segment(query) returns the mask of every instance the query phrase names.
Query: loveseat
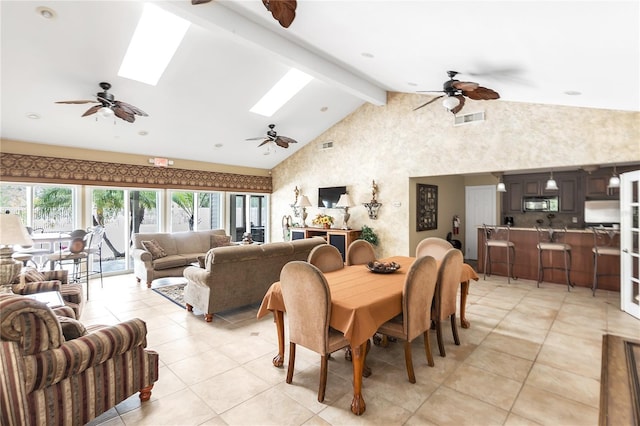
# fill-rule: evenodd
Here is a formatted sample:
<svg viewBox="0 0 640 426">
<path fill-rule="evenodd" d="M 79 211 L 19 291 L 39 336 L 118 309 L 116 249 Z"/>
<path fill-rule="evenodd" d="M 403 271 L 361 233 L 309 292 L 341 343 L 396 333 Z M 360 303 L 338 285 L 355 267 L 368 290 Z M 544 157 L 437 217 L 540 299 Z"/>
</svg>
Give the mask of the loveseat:
<svg viewBox="0 0 640 426">
<path fill-rule="evenodd" d="M 164 233 L 135 233 L 132 238 L 133 246 L 132 254 L 134 265 L 134 274 L 138 282 L 142 281 L 146 282 L 147 287 L 151 287 L 151 282 L 155 279 L 165 277 L 181 277 L 184 269 L 191 264 L 198 261 L 198 256 L 204 256 L 209 249 L 229 243 L 230 239 L 222 228 L 217 230 Z M 145 245 L 149 247 L 149 242 L 154 242 L 158 253 L 153 253 Z"/>
<path fill-rule="evenodd" d="M 0 381 L 0 424 L 5 425 L 82 425 L 138 392 L 142 402 L 150 399 L 152 386 L 158 379 L 158 353 L 146 349 L 146 324 L 141 319 L 133 319 L 111 326 L 91 326 L 86 328 L 74 319 L 73 310 L 66 306 L 58 309 L 65 310 L 68 317 L 60 317 L 44 304 L 24 296 L 3 293 L 0 297 Z"/>
<path fill-rule="evenodd" d="M 205 314 L 205 321 L 211 322 L 214 313 L 261 302 L 271 284 L 279 280 L 280 272 L 287 262 L 295 260 L 306 260 L 310 252 L 316 246 L 327 242 L 321 237 L 295 240 L 289 242 L 277 242 L 260 245 L 244 245 L 229 247 L 220 247 L 209 250 L 206 255 L 204 268 L 189 266 L 184 271 L 184 276 L 189 281 L 184 289 L 184 300 L 189 311 L 195 308 Z"/>
</svg>

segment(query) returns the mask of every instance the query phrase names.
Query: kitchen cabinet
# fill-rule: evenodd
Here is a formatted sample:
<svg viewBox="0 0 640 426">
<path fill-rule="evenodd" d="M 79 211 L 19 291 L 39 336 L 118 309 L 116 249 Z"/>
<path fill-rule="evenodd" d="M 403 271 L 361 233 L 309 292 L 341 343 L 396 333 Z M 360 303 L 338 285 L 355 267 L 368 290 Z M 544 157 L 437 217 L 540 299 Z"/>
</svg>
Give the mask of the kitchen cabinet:
<svg viewBox="0 0 640 426">
<path fill-rule="evenodd" d="M 580 201 L 582 199 L 581 194 L 581 189 L 580 180 L 578 176 L 574 174 L 567 175 L 562 175 L 557 178 L 559 202 L 559 213 L 578 213 L 582 211 L 583 207 Z"/>
<path fill-rule="evenodd" d="M 613 172 L 612 168 L 608 168 L 604 169 L 601 169 L 585 176 L 585 194 L 587 198 L 595 200 L 600 199 L 604 200 L 609 199 L 619 199 L 619 188 L 608 188 L 609 180 Z"/>
<path fill-rule="evenodd" d="M 503 206 L 505 213 L 509 214 L 520 213 L 522 212 L 523 183 L 522 180 L 514 180 L 504 179 L 506 190 L 503 194 Z"/>
</svg>

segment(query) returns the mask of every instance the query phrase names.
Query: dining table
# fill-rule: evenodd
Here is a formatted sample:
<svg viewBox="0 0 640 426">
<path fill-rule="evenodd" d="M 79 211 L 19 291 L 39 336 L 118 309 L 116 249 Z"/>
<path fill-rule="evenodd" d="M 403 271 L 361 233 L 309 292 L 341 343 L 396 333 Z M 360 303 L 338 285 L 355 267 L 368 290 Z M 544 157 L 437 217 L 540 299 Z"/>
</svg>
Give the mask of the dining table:
<svg viewBox="0 0 640 426">
<path fill-rule="evenodd" d="M 366 352 L 369 340 L 382 324 L 398 315 L 402 312 L 402 292 L 407 273 L 415 260 L 415 257 L 393 256 L 380 261 L 397 263 L 400 267 L 394 273 L 376 273 L 369 270 L 366 265 L 351 265 L 335 271 L 324 273 L 331 292 L 331 311 L 330 326 L 343 333 L 350 344 L 353 372 L 353 398 L 351 404 L 351 411 L 358 416 L 365 412 L 366 405 L 362 395 L 362 381 Z M 261 318 L 272 312 L 275 321 L 278 340 L 278 353 L 273 359 L 273 365 L 281 368 L 284 364 L 284 317 L 285 307 L 280 282 L 275 282 L 270 287 L 263 299 L 256 317 Z M 467 290 L 469 279 L 477 279 L 477 275 L 468 264 L 469 268 L 463 268 L 469 277 L 463 274 L 467 281 Z M 473 274 L 468 274 L 470 268 Z"/>
<path fill-rule="evenodd" d="M 34 244 L 47 244 L 49 247 L 49 253 L 53 253 L 57 247 L 61 251 L 63 248 L 63 244 L 71 240 L 71 236 L 69 232 L 45 232 L 43 233 L 34 233 L 30 235 L 31 239 L 33 240 Z M 47 263 L 43 262 L 42 266 Z M 53 264 L 51 268 L 53 270 Z"/>
</svg>

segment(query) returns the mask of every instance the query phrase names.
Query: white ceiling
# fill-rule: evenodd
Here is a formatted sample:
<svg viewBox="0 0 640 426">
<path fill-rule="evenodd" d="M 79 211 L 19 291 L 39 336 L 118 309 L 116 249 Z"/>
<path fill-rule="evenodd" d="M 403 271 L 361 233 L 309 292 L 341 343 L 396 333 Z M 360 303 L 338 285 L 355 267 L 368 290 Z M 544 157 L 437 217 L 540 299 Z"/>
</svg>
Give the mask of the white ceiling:
<svg viewBox="0 0 640 426">
<path fill-rule="evenodd" d="M 270 169 L 366 102 L 383 105 L 388 91 L 440 90 L 448 69 L 462 72 L 458 79 L 475 81 L 500 93 L 501 100 L 632 111 L 640 111 L 640 6 L 638 1 L 499 1 L 299 0 L 295 19 L 289 29 L 283 29 L 258 0 L 216 1 L 194 7 L 189 1 L 156 3 L 194 23 L 156 87 L 118 77 L 117 72 L 143 7 L 143 1 L 2 1 L 1 6 L 1 138 L 41 143 Z M 53 103 L 60 100 L 90 99 L 100 90 L 99 81 L 110 81 L 115 98 L 144 109 L 149 115 L 132 123 L 79 116 L 91 105 L 65 105 Z M 292 65 L 314 76 L 314 81 L 269 119 L 248 111 Z M 265 148 L 257 148 L 258 142 L 244 139 L 265 134 L 269 123 L 276 123 L 276 131 L 300 142 L 264 156 Z M 55 19 L 45 20 L 35 10 L 42 5 L 55 10 Z M 41 119 L 27 119 L 28 113 L 37 113 Z M 579 91 L 581 95 L 566 95 L 565 91 Z M 442 108 L 443 121 L 449 114 Z M 428 107 L 443 108 L 437 103 Z"/>
</svg>

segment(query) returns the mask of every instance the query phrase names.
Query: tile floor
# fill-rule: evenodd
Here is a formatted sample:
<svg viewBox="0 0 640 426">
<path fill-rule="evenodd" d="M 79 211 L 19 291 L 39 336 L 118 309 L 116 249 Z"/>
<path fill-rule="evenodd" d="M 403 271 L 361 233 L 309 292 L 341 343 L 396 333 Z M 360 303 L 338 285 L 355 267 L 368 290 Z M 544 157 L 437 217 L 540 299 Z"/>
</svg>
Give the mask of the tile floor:
<svg viewBox="0 0 640 426">
<path fill-rule="evenodd" d="M 519 280 L 507 285 L 505 277 L 492 277 L 472 283 L 467 308 L 471 329 L 459 329 L 462 345 L 453 345 L 450 327 L 444 326 L 447 357 L 439 357 L 433 331 L 435 367 L 427 367 L 421 338 L 414 342 L 413 354 L 417 383 L 411 384 L 407 381 L 402 344 L 392 343 L 386 348 L 374 346 L 367 360 L 374 373 L 363 381 L 363 394 L 368 408 L 362 417 L 350 413 L 352 385 L 351 368 L 340 350 L 330 361 L 325 403 L 317 403 L 319 356 L 301 347 L 297 350 L 296 369 L 291 385 L 285 383 L 286 370 L 273 367 L 270 361 L 277 351 L 275 328 L 270 316 L 256 321 L 257 306 L 217 315 L 211 324 L 134 281 L 133 275 L 106 278 L 102 290 L 98 280 L 91 281 L 92 296 L 83 313 L 82 321 L 87 324 L 112 324 L 134 317 L 145 319 L 148 329 L 148 346 L 160 354 L 160 377 L 154 388 L 151 400 L 141 405 L 136 394 L 93 421 L 91 425 L 330 425 L 357 424 L 404 425 L 597 425 L 598 416 L 602 334 L 607 332 L 640 339 L 640 321 L 620 311 L 618 293 L 599 291 L 595 299 L 588 288 L 576 288 L 568 293 L 565 286 L 544 283 L 538 289 L 533 281 Z"/>
</svg>

